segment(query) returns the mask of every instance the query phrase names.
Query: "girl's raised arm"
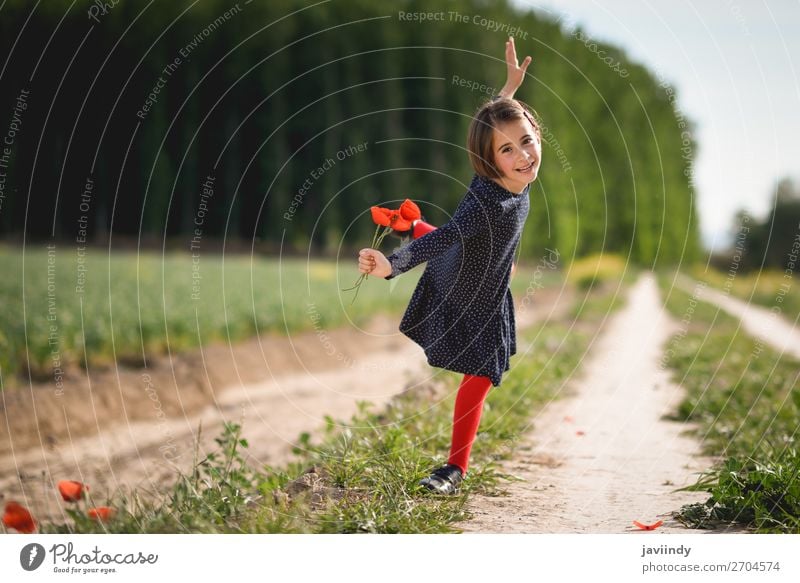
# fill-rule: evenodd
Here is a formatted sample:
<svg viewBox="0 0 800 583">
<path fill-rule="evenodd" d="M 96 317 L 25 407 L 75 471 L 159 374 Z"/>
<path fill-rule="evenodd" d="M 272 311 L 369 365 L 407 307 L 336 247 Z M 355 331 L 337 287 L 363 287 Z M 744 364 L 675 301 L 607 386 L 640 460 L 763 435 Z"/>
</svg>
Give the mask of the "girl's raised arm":
<svg viewBox="0 0 800 583">
<path fill-rule="evenodd" d="M 512 35 L 506 42 L 505 58 L 507 67 L 507 79 L 505 84 L 498 95 L 501 97 L 512 99 L 515 93 L 519 88 L 524 80 L 525 74 L 528 67 L 532 61 L 532 57 L 528 56 L 524 59 L 522 66 L 518 64 L 514 40 Z"/>
</svg>

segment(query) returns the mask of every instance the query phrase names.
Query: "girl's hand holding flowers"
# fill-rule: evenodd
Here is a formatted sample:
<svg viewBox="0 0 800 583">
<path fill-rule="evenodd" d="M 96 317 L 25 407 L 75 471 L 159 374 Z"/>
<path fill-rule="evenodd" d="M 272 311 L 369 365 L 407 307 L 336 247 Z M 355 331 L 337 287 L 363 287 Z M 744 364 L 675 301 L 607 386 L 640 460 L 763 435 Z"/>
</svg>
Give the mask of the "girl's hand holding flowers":
<svg viewBox="0 0 800 583">
<path fill-rule="evenodd" d="M 413 228 L 414 222 L 421 219 L 421 213 L 419 208 L 411 199 L 406 199 L 397 210 L 374 206 L 370 208 L 373 221 L 377 226 L 371 246 L 359 252 L 359 270 L 362 274 L 353 286 L 341 291 L 357 290 L 351 303 L 355 302 L 361 283 L 371 274 L 381 277 L 385 277 L 391 274 L 391 266 L 385 256 L 377 250 L 384 238 L 391 233 L 396 233 L 401 235 L 409 233 Z"/>
<path fill-rule="evenodd" d="M 391 274 L 391 265 L 383 253 L 377 250 L 369 248 L 364 248 L 359 253 L 359 271 L 363 274 L 370 274 L 376 277 L 384 278 Z"/>
</svg>

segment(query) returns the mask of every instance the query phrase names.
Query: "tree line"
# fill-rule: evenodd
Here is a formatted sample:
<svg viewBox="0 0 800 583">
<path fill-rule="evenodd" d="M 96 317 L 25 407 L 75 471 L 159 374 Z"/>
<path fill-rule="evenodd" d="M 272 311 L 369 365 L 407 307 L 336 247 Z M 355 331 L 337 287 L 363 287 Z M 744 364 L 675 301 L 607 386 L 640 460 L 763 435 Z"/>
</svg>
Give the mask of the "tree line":
<svg viewBox="0 0 800 583">
<path fill-rule="evenodd" d="M 760 218 L 743 209 L 736 213 L 732 229 L 733 241 L 730 248 L 715 254 L 712 258 L 712 263 L 721 271 L 726 272 L 734 265 L 743 272 L 757 271 L 762 269 L 769 268 L 785 271 L 788 276 L 793 276 L 800 262 L 800 189 L 790 177 L 785 177 L 778 181 L 770 198 L 769 210 Z"/>
<path fill-rule="evenodd" d="M 323 254 L 364 246 L 374 230 L 367 211 L 371 205 L 393 205 L 412 197 L 434 225 L 445 221 L 463 195 L 472 175 L 464 147 L 470 116 L 504 82 L 503 43 L 513 33 L 521 58 L 530 53 L 535 59 L 518 97 L 533 107 L 544 129 L 543 166 L 531 192 L 531 209 L 520 253 L 533 260 L 555 248 L 563 258 L 612 251 L 643 264 L 692 260 L 700 251 L 691 166 L 696 149 L 691 122 L 677 109 L 674 88 L 618 48 L 591 39 L 584 31 L 508 2 L 408 0 L 385 3 L 345 0 L 314 4 L 293 1 L 105 2 L 53 0 L 35 5 L 19 0 L 7 0 L 0 13 L 0 54 L 9 59 L 0 79 L 0 137 L 7 138 L 16 119 L 0 194 L 0 235 L 11 241 L 75 241 L 81 230 L 88 246 L 135 238 L 189 250 L 193 240 L 243 242 L 265 251 L 308 251 Z"/>
</svg>

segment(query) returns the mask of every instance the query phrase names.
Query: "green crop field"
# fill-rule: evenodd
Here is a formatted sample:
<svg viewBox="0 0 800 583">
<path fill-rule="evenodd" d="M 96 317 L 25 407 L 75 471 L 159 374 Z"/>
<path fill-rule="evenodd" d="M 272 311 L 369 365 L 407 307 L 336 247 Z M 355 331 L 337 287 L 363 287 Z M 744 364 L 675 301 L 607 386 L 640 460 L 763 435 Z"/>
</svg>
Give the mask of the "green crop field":
<svg viewBox="0 0 800 583">
<path fill-rule="evenodd" d="M 0 269 L 11 275 L 0 282 L 0 363 L 5 387 L 13 386 L 30 370 L 33 381 L 53 379 L 54 369 L 72 366 L 107 365 L 117 362 L 141 364 L 148 355 L 175 352 L 216 341 L 234 342 L 263 333 L 285 334 L 321 326 L 331 328 L 353 323 L 359 326 L 380 311 L 400 316 L 422 271 L 422 266 L 390 282 L 366 278 L 353 304 L 354 293 L 339 290 L 351 287 L 359 276 L 356 257 L 336 260 L 250 256 L 203 255 L 197 260 L 187 253 L 123 252 L 89 250 L 80 258 L 74 248 L 56 247 L 53 252 L 43 247 L 16 248 L 0 246 Z M 520 268 L 512 283 L 513 293 L 522 299 L 528 289 L 560 280 L 558 271 L 533 265 Z"/>
<path fill-rule="evenodd" d="M 150 253 L 89 251 L 80 259 L 74 249 L 57 248 L 51 255 L 45 247 L 25 249 L 0 247 L 0 267 L 11 276 L 0 282 L 0 300 L 4 306 L 0 318 L 0 362 L 7 387 L 14 375 L 24 374 L 29 367 L 34 380 L 51 377 L 54 366 L 141 362 L 144 354 L 173 352 L 215 341 L 234 342 L 257 334 L 294 332 L 319 326 L 334 327 L 352 321 L 359 325 L 378 311 L 401 312 L 421 269 L 391 283 L 366 279 L 353 305 L 353 292 L 338 291 L 351 286 L 358 277 L 356 262 L 235 256 L 205 255 L 195 261 L 188 253 Z"/>
</svg>

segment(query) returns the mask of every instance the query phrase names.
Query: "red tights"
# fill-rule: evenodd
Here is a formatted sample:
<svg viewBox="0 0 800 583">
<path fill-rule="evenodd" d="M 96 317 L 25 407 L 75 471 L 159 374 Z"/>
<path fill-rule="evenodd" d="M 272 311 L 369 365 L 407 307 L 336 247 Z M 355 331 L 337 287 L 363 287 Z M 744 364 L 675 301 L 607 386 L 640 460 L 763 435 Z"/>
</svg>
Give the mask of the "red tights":
<svg viewBox="0 0 800 583">
<path fill-rule="evenodd" d="M 479 426 L 484 402 L 492 385 L 491 380 L 487 377 L 465 374 L 457 394 L 454 412 L 451 448 L 448 463 L 459 466 L 463 473 L 467 472 L 471 450 Z M 423 221 L 419 221 L 413 226 L 412 237 L 416 239 L 436 229 L 436 227 Z"/>
<path fill-rule="evenodd" d="M 492 386 L 491 380 L 487 377 L 465 374 L 456 397 L 453 420 L 452 441 L 448 463 L 459 466 L 465 475 L 468 468 L 471 449 L 479 427 L 484 401 Z"/>
</svg>

